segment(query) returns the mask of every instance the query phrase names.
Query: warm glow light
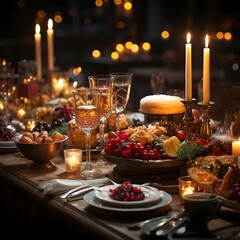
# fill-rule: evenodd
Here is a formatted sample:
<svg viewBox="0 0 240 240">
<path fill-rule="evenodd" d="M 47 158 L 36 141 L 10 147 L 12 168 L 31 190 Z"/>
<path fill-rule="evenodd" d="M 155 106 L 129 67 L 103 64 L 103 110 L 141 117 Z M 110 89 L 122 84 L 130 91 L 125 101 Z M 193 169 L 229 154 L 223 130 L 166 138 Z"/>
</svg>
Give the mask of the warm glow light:
<svg viewBox="0 0 240 240">
<path fill-rule="evenodd" d="M 230 32 L 226 32 L 224 35 L 224 37 L 226 40 L 230 40 L 232 37 L 231 33 Z"/>
<path fill-rule="evenodd" d="M 161 35 L 162 38 L 165 39 L 169 38 L 169 32 L 165 30 L 165 31 L 162 32 Z"/>
<path fill-rule="evenodd" d="M 72 88 L 76 88 L 78 84 L 78 82 L 76 81 L 74 81 L 72 86 L 74 87 Z"/>
<path fill-rule="evenodd" d="M 123 52 L 124 48 L 123 44 L 117 44 L 116 46 L 116 50 L 119 52 Z"/>
<path fill-rule="evenodd" d="M 54 20 L 50 19 L 48 21 L 48 29 L 52 29 L 53 27 L 53 21 Z"/>
<path fill-rule="evenodd" d="M 216 36 L 218 40 L 219 39 L 223 39 L 224 35 L 223 32 L 217 32 Z"/>
<path fill-rule="evenodd" d="M 131 51 L 134 53 L 137 53 L 139 50 L 139 46 L 137 44 L 133 44 L 131 47 Z"/>
<path fill-rule="evenodd" d="M 54 21 L 57 23 L 61 23 L 63 19 L 62 20 L 62 16 L 58 14 L 58 16 L 57 14 L 54 18 Z"/>
<path fill-rule="evenodd" d="M 125 46 L 127 49 L 131 49 L 131 48 L 133 44 L 131 41 L 127 41 L 125 44 Z"/>
<path fill-rule="evenodd" d="M 115 60 L 119 59 L 119 53 L 115 51 L 111 53 L 111 57 L 114 61 Z"/>
<path fill-rule="evenodd" d="M 208 48 L 209 43 L 209 39 L 208 35 L 206 35 L 205 40 L 205 47 Z"/>
<path fill-rule="evenodd" d="M 92 56 L 95 58 L 97 58 L 101 57 L 101 52 L 99 50 L 95 50 L 92 52 Z"/>
<path fill-rule="evenodd" d="M 74 75 L 77 75 L 82 72 L 82 68 L 80 66 L 78 67 L 73 69 L 72 71 Z"/>
<path fill-rule="evenodd" d="M 95 4 L 97 7 L 101 7 L 103 5 L 103 1 L 101 0 L 96 0 L 95 3 Z"/>
<path fill-rule="evenodd" d="M 130 10 L 132 9 L 132 3 L 131 2 L 127 2 L 124 4 L 124 8 L 129 11 Z"/>
<path fill-rule="evenodd" d="M 187 36 L 187 43 L 190 43 L 191 37 L 190 33 L 188 33 Z"/>
<path fill-rule="evenodd" d="M 35 29 L 35 33 L 38 34 L 40 33 L 40 25 L 38 24 L 36 24 Z"/>
<path fill-rule="evenodd" d="M 123 2 L 120 0 L 114 0 L 114 3 L 117 5 L 119 5 Z"/>
<path fill-rule="evenodd" d="M 148 42 L 144 42 L 142 45 L 143 50 L 148 51 L 150 50 L 151 46 Z"/>
</svg>

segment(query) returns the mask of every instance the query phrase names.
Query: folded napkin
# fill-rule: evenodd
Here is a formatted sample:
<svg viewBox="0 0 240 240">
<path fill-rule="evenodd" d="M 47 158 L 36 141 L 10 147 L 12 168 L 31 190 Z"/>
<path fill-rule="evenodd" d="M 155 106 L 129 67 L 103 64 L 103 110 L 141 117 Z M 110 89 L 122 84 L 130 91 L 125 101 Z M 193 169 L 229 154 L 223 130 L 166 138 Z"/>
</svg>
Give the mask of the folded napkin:
<svg viewBox="0 0 240 240">
<path fill-rule="evenodd" d="M 84 184 L 95 185 L 99 185 L 107 183 L 109 180 L 109 179 L 105 177 L 103 178 L 94 179 L 88 180 L 79 180 L 61 179 L 57 179 L 47 180 L 43 182 L 40 183 L 38 187 L 41 191 L 42 190 L 44 195 L 53 194 L 60 192 L 66 191 L 82 185 Z"/>
</svg>

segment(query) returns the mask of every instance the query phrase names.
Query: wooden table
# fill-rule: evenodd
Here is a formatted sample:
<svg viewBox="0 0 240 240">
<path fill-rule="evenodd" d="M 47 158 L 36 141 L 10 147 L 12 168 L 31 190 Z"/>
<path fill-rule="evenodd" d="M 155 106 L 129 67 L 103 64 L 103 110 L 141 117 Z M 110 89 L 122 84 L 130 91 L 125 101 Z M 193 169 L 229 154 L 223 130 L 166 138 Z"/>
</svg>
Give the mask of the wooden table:
<svg viewBox="0 0 240 240">
<path fill-rule="evenodd" d="M 16 233 L 15 228 L 20 237 L 21 233 L 26 239 L 35 236 L 41 237 L 45 239 L 52 238 L 56 239 L 66 237 L 70 239 L 78 239 L 81 237 L 85 237 L 97 239 L 122 239 L 131 240 L 146 239 L 141 230 L 128 230 L 127 224 L 154 216 L 167 214 L 171 210 L 177 210 L 182 206 L 178 194 L 171 194 L 172 198 L 172 202 L 168 205 L 156 211 L 143 213 L 107 212 L 101 211 L 90 206 L 83 200 L 79 200 L 71 202 L 66 202 L 58 198 L 58 196 L 45 196 L 38 186 L 42 182 L 50 179 L 61 178 L 72 178 L 65 173 L 65 168 L 62 155 L 52 160 L 56 167 L 50 170 L 39 168 L 32 168 L 31 161 L 24 158 L 17 152 L 15 153 L 6 153 L 0 155 L 0 166 L 1 214 L 1 226 L 7 226 L 13 229 L 13 231 L 5 230 L 9 237 Z M 219 213 L 219 217 L 209 222 L 209 229 L 211 230 L 223 227 L 229 228 L 215 232 L 221 235 L 221 239 L 230 239 L 234 231 L 239 231 L 238 226 L 240 221 L 233 218 L 237 216 L 240 220 L 239 213 L 223 207 Z M 233 224 L 233 219 L 235 224 L 234 227 L 227 227 Z"/>
</svg>

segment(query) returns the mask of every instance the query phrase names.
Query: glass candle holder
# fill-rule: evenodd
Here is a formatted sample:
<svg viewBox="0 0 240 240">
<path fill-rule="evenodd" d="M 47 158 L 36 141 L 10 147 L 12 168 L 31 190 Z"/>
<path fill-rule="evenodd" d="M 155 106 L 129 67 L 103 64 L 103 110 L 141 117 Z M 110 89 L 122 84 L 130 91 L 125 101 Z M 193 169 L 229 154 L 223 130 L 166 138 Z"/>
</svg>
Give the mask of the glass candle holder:
<svg viewBox="0 0 240 240">
<path fill-rule="evenodd" d="M 66 171 L 69 172 L 76 172 L 81 171 L 82 154 L 82 150 L 81 149 L 77 149 L 74 148 L 70 149 L 65 149 L 64 152 L 64 156 Z"/>
<path fill-rule="evenodd" d="M 190 176 L 182 176 L 178 178 L 179 194 L 181 200 L 183 203 L 183 197 L 186 195 L 191 194 L 198 191 L 198 187 L 197 183 L 190 178 Z"/>
</svg>

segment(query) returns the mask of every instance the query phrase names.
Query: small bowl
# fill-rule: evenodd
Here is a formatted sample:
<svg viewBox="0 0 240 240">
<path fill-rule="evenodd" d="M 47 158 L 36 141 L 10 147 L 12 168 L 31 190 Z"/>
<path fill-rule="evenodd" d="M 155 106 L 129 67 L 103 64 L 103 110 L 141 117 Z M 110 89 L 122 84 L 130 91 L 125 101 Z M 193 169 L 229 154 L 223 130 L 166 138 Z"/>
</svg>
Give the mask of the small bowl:
<svg viewBox="0 0 240 240">
<path fill-rule="evenodd" d="M 15 143 L 18 149 L 24 157 L 35 162 L 36 163 L 42 163 L 49 162 L 49 161 L 57 156 L 63 150 L 64 144 L 68 138 L 68 136 L 64 135 L 64 139 L 60 141 L 52 143 L 33 144 L 29 144 L 21 143 L 19 141 L 22 135 L 21 134 L 19 135 L 14 137 L 13 140 Z"/>
</svg>

